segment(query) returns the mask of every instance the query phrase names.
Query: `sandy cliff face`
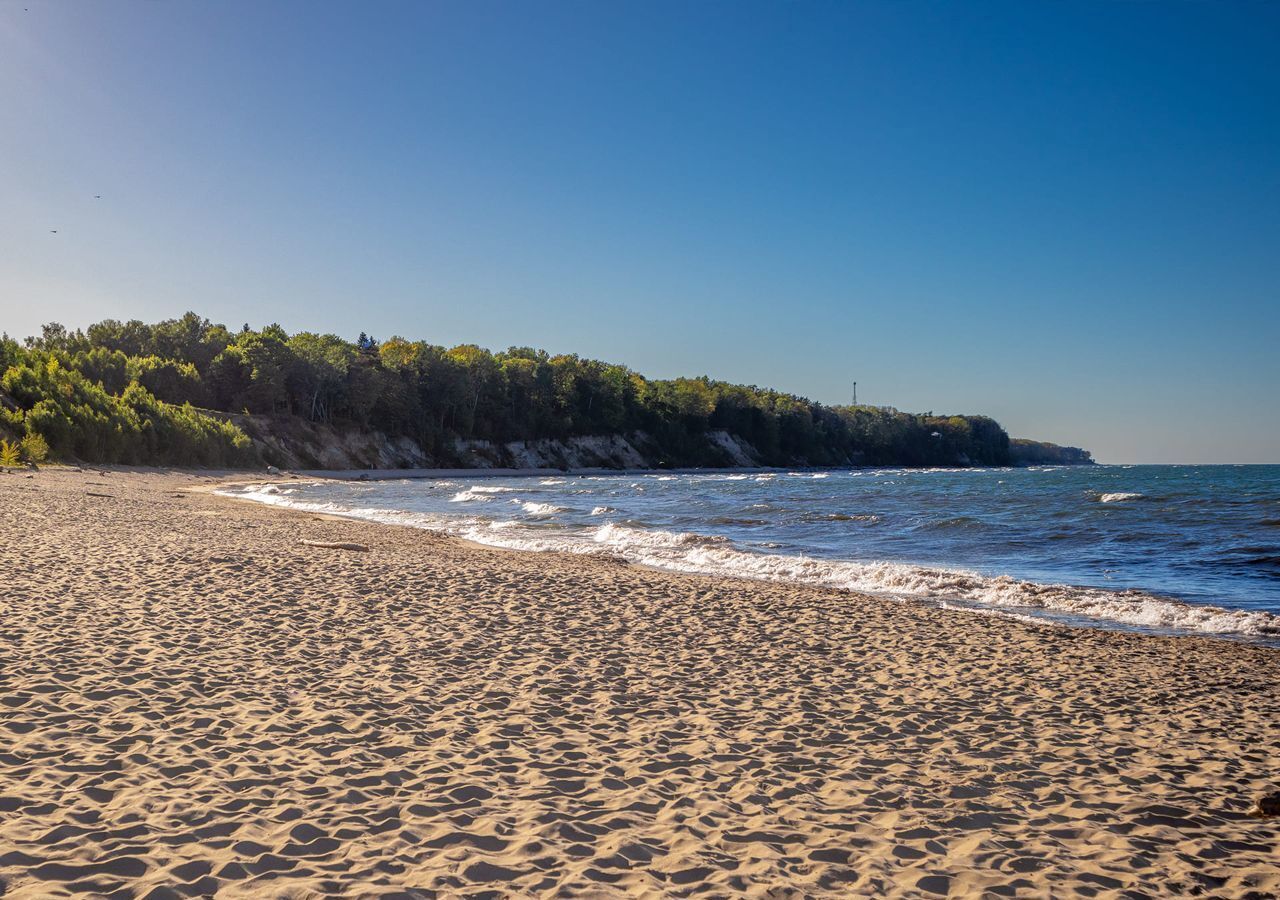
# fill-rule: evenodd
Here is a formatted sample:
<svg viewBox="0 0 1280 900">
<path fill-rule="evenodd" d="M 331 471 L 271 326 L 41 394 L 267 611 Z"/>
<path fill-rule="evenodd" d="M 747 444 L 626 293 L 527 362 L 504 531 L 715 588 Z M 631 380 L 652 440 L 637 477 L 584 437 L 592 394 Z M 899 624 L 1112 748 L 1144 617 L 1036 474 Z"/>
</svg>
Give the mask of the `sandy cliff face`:
<svg viewBox="0 0 1280 900">
<path fill-rule="evenodd" d="M 436 462 L 416 442 L 407 437 L 391 438 L 378 431 L 364 432 L 297 420 L 279 421 L 257 416 L 238 416 L 236 421 L 250 437 L 266 462 L 285 468 L 351 469 L 428 467 Z"/>
<path fill-rule="evenodd" d="M 246 431 L 266 462 L 284 468 L 321 469 L 381 469 L 438 467 L 579 469 L 584 468 L 659 468 L 664 462 L 649 436 L 642 432 L 626 435 L 579 436 L 558 440 L 516 441 L 503 444 L 477 440 L 456 440 L 448 457 L 430 453 L 409 437 L 392 438 L 381 432 L 343 428 L 297 420 L 279 420 L 257 416 L 236 416 L 235 421 Z M 754 447 L 722 430 L 707 433 L 708 457 L 723 466 L 757 466 L 762 464 Z"/>
</svg>

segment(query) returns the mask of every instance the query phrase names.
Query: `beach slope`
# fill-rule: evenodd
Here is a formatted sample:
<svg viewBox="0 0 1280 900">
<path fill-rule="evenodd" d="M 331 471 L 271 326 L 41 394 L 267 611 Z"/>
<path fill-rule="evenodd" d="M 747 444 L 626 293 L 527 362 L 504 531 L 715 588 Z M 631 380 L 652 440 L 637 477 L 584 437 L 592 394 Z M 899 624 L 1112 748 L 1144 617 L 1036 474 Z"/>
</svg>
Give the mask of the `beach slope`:
<svg viewBox="0 0 1280 900">
<path fill-rule="evenodd" d="M 0 872 L 4 896 L 239 897 L 978 896 L 1280 896 L 1280 822 L 1245 818 L 1252 797 L 1280 787 L 1280 651 L 1200 638 L 1161 638 L 1056 627 L 807 588 L 665 574 L 591 558 L 495 551 L 420 531 L 240 503 L 207 492 L 216 479 L 205 474 L 53 469 L 0 476 Z M 303 541 L 365 544 L 367 552 L 307 545 Z"/>
</svg>

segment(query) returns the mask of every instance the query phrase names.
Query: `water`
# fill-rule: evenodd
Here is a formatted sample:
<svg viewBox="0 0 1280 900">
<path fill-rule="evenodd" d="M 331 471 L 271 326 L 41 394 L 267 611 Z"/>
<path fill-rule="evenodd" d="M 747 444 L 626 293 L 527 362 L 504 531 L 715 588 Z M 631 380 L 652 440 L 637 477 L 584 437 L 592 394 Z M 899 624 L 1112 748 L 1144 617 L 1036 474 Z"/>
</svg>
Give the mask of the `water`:
<svg viewBox="0 0 1280 900">
<path fill-rule="evenodd" d="M 1013 469 L 865 469 L 852 471 L 561 476 L 355 482 L 329 481 L 248 486 L 227 493 L 263 502 L 440 530 L 478 542 L 512 549 L 604 554 L 675 571 L 794 581 L 1075 624 L 1169 633 L 1212 633 L 1280 645 L 1280 466 L 1104 466 Z"/>
</svg>

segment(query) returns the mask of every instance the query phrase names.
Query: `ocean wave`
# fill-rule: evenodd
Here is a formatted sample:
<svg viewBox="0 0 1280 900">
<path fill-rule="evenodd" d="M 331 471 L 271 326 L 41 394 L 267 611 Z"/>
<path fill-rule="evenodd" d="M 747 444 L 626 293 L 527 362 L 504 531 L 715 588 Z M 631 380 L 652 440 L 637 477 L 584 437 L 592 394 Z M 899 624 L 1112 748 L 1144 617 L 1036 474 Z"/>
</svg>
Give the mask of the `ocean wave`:
<svg viewBox="0 0 1280 900">
<path fill-rule="evenodd" d="M 522 508 L 527 514 L 538 516 L 549 516 L 557 513 L 567 511 L 564 507 L 557 506 L 553 504 L 528 501 L 512 501 L 515 502 L 520 502 Z"/>
<path fill-rule="evenodd" d="M 594 516 L 603 515 L 613 512 L 616 512 L 616 508 L 605 505 L 597 506 L 592 509 L 590 515 Z"/>
<path fill-rule="evenodd" d="M 1098 498 L 1099 502 L 1106 503 L 1119 502 L 1146 499 L 1144 494 L 1133 492 L 1113 492 L 1111 493 L 1102 493 Z"/>
<path fill-rule="evenodd" d="M 932 531 L 965 530 L 986 528 L 987 524 L 979 519 L 967 516 L 957 516 L 944 519 L 926 521 L 915 527 L 922 530 Z"/>
<path fill-rule="evenodd" d="M 597 544 L 620 550 L 632 549 L 637 550 L 662 548 L 725 547 L 731 545 L 731 540 L 722 536 L 703 535 L 693 532 L 674 532 L 657 529 L 641 529 L 615 523 L 606 523 L 596 530 L 591 539 Z"/>
<path fill-rule="evenodd" d="M 874 514 L 815 513 L 807 513 L 800 516 L 798 520 L 802 522 L 822 522 L 851 521 L 874 523 L 881 521 L 881 517 Z"/>
<path fill-rule="evenodd" d="M 450 502 L 458 503 L 474 501 L 487 501 L 493 499 L 495 494 L 515 492 L 513 488 L 498 486 L 474 486 L 459 492 L 452 497 Z"/>
</svg>

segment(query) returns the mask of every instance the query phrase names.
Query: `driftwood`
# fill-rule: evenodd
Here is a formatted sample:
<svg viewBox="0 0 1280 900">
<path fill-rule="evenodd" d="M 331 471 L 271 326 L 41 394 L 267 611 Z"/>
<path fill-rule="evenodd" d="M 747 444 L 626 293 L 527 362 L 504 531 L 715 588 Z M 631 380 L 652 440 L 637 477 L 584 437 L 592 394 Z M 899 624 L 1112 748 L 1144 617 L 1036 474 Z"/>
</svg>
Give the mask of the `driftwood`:
<svg viewBox="0 0 1280 900">
<path fill-rule="evenodd" d="M 318 541 L 304 539 L 299 542 L 307 546 L 328 549 L 334 549 L 365 552 L 369 552 L 369 547 L 358 543 L 344 542 Z"/>
</svg>

